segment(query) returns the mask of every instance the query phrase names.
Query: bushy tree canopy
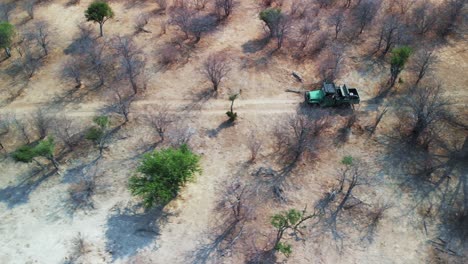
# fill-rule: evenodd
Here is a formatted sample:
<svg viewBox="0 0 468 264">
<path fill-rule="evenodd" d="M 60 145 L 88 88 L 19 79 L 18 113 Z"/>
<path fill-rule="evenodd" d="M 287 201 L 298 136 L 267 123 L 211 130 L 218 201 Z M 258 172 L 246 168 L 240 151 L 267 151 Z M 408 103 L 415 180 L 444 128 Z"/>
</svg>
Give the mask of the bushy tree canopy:
<svg viewBox="0 0 468 264">
<path fill-rule="evenodd" d="M 146 154 L 137 170 L 138 174 L 130 178 L 129 187 L 133 195 L 140 196 L 143 200 L 144 206 L 148 208 L 158 205 L 164 204 L 176 197 L 181 187 L 188 181 L 192 179 L 195 173 L 201 172 L 199 164 L 200 157 L 192 152 L 185 144 L 178 148 L 169 148 L 161 150 L 157 150 L 152 153 Z"/>
<path fill-rule="evenodd" d="M 10 48 L 12 44 L 14 35 L 15 33 L 14 26 L 7 22 L 0 22 L 0 48 Z"/>
</svg>

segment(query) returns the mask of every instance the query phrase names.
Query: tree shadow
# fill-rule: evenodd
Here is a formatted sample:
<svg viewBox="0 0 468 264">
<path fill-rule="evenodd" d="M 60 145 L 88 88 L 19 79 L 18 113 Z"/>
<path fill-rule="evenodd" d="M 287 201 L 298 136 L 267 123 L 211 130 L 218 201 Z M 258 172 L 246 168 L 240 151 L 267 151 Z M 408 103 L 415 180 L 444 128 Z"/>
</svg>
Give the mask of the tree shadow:
<svg viewBox="0 0 468 264">
<path fill-rule="evenodd" d="M 199 92 L 192 93 L 192 102 L 185 106 L 184 106 L 182 110 L 184 111 L 201 110 L 202 107 L 204 103 L 205 103 L 217 93 L 214 90 L 210 89 L 205 89 Z"/>
<path fill-rule="evenodd" d="M 224 129 L 231 127 L 235 125 L 235 123 L 229 120 L 225 120 L 227 121 L 222 122 L 217 128 L 208 130 L 207 133 L 208 137 L 213 138 L 217 137 L 220 132 Z"/>
<path fill-rule="evenodd" d="M 43 170 L 40 170 L 17 185 L 13 186 L 9 186 L 3 189 L 0 189 L 0 201 L 6 203 L 9 208 L 13 208 L 19 205 L 27 203 L 29 200 L 29 196 L 34 190 L 40 186 L 40 184 L 56 173 L 56 170 L 50 171 L 52 172 L 45 173 L 39 176 Z"/>
<path fill-rule="evenodd" d="M 270 40 L 270 36 L 266 36 L 260 39 L 250 40 L 248 41 L 242 45 L 242 49 L 244 53 L 255 53 L 259 51 L 260 51 L 266 47 Z"/>
<path fill-rule="evenodd" d="M 160 206 L 149 210 L 143 213 L 139 213 L 135 212 L 135 208 L 126 208 L 123 210 L 119 210 L 108 218 L 107 222 L 106 239 L 107 237 L 106 247 L 109 253 L 111 254 L 114 261 L 120 258 L 136 255 L 138 249 L 141 249 L 151 244 L 159 234 L 161 221 L 165 220 L 169 216 L 163 210 L 164 206 Z"/>
<path fill-rule="evenodd" d="M 83 163 L 65 171 L 62 178 L 62 182 L 65 183 L 77 183 L 81 181 L 85 176 L 89 170 L 95 166 L 100 159 L 102 157 L 98 157 L 87 163 Z"/>
</svg>

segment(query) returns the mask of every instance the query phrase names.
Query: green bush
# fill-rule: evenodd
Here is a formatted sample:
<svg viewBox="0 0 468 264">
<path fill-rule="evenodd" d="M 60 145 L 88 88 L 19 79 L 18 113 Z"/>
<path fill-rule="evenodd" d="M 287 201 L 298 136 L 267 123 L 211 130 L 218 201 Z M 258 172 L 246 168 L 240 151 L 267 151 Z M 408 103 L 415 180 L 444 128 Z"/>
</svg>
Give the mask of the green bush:
<svg viewBox="0 0 468 264">
<path fill-rule="evenodd" d="M 158 205 L 162 205 L 167 203 L 171 200 L 176 197 L 180 189 L 187 181 L 192 180 L 195 173 L 202 172 L 199 163 L 200 157 L 192 152 L 185 144 L 178 148 L 169 148 L 161 150 L 156 150 L 152 153 L 146 154 L 137 170 L 138 174 L 131 177 L 129 181 L 129 188 L 132 194 L 142 198 L 144 206 L 148 208 Z"/>
<path fill-rule="evenodd" d="M 34 150 L 34 146 L 28 145 L 24 145 L 15 150 L 12 154 L 13 159 L 17 160 L 15 161 L 26 162 L 31 162 L 36 155 L 35 156 Z"/>
<path fill-rule="evenodd" d="M 107 128 L 107 125 L 108 127 L 110 120 L 109 122 L 109 117 L 107 116 L 98 116 L 93 119 L 94 123 L 96 123 L 99 127 L 103 129 Z"/>
<path fill-rule="evenodd" d="M 13 25 L 7 22 L 0 22 L 0 48 L 5 50 L 8 56 L 10 56 L 10 52 L 9 50 L 13 43 L 13 39 L 15 34 L 15 30 Z"/>
<path fill-rule="evenodd" d="M 347 165 L 352 165 L 353 163 L 353 157 L 351 156 L 345 156 L 344 158 L 343 156 L 342 162 L 341 160 L 342 164 Z"/>
<path fill-rule="evenodd" d="M 402 69 L 408 60 L 412 52 L 412 48 L 408 46 L 400 46 L 402 47 L 395 48 L 392 50 L 391 63 L 392 67 L 396 67 L 400 69 Z"/>
<path fill-rule="evenodd" d="M 96 127 L 93 127 L 89 128 L 85 135 L 85 138 L 89 140 L 95 141 L 95 142 L 100 140 L 103 135 L 103 130 L 100 128 Z"/>
<path fill-rule="evenodd" d="M 13 152 L 12 156 L 16 161 L 25 162 L 30 162 L 36 157 L 41 156 L 51 159 L 53 156 L 55 145 L 53 137 L 49 137 L 39 142 L 35 145 L 25 145 L 20 147 L 14 152 Z"/>
<path fill-rule="evenodd" d="M 231 122 L 234 122 L 237 118 L 237 113 L 229 111 L 227 111 L 226 114 L 229 118 L 230 123 Z"/>
</svg>

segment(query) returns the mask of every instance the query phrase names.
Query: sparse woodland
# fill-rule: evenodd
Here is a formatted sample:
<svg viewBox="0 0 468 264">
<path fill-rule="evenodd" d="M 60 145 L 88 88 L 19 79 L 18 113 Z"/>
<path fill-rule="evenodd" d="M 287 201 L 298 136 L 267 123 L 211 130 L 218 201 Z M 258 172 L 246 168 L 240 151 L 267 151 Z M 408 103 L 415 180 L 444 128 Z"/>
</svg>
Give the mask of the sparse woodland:
<svg viewBox="0 0 468 264">
<path fill-rule="evenodd" d="M 393 263 L 464 263 L 468 255 L 468 82 L 468 56 L 466 40 L 467 0 L 107 0 L 3 0 L 0 4 L 0 207 L 1 263 Z M 358 89 L 362 101 L 355 107 L 315 108 L 304 103 L 304 92 L 320 88 L 323 82 L 342 84 Z"/>
</svg>

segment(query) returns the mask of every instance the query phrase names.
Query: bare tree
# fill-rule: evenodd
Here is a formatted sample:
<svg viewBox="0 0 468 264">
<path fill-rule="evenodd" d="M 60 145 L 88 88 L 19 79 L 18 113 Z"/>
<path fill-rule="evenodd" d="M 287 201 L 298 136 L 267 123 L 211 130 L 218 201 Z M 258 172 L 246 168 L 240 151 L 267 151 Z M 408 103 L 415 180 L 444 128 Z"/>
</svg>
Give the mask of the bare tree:
<svg viewBox="0 0 468 264">
<path fill-rule="evenodd" d="M 38 108 L 35 112 L 33 119 L 34 119 L 34 123 L 39 134 L 39 139 L 43 139 L 48 135 L 48 131 L 50 128 L 52 123 L 52 119 L 47 114 L 45 109 L 43 108 Z"/>
<path fill-rule="evenodd" d="M 376 229 L 377 229 L 379 224 L 384 217 L 387 210 L 389 210 L 392 206 L 391 204 L 385 203 L 380 202 L 380 203 L 375 206 L 367 215 L 368 221 L 369 221 L 365 229 L 365 233 L 362 239 L 362 240 L 367 239 L 371 244 L 373 241 L 373 239 L 375 235 Z"/>
<path fill-rule="evenodd" d="M 436 9 L 433 3 L 427 0 L 424 0 L 412 10 L 412 16 L 411 14 L 412 21 L 417 33 L 421 35 L 425 35 L 426 34 L 433 29 L 435 25 L 437 20 L 437 16 Z"/>
<path fill-rule="evenodd" d="M 212 83 L 214 91 L 217 92 L 221 82 L 227 75 L 230 71 L 230 68 L 227 59 L 224 55 L 219 53 L 220 54 L 212 54 L 205 60 L 202 71 L 206 78 Z"/>
<path fill-rule="evenodd" d="M 170 18 L 169 23 L 174 25 L 178 27 L 185 35 L 186 40 L 187 39 L 189 38 L 189 34 L 191 31 L 192 20 L 195 15 L 195 12 L 185 7 L 174 7 L 176 8 L 172 8 L 169 14 Z"/>
<path fill-rule="evenodd" d="M 34 14 L 36 2 L 36 0 L 26 0 L 24 3 L 24 8 L 26 11 L 30 19 L 34 19 Z"/>
<path fill-rule="evenodd" d="M 171 125 L 176 121 L 176 117 L 172 114 L 171 114 L 169 110 L 169 106 L 166 104 L 150 109 L 149 108 L 145 117 L 145 121 L 152 127 L 163 143 L 165 139 L 166 132 Z"/>
<path fill-rule="evenodd" d="M 276 50 L 280 50 L 282 46 L 285 38 L 288 34 L 290 30 L 291 24 L 291 20 L 288 16 L 283 14 L 280 18 L 277 25 L 274 29 L 274 34 L 273 34 L 275 38 L 277 43 L 277 47 Z"/>
<path fill-rule="evenodd" d="M 79 143 L 83 137 L 83 133 L 82 132 L 77 125 L 77 122 L 74 122 L 73 119 L 68 117 L 64 115 L 60 115 L 55 118 L 52 124 L 52 132 L 56 138 L 60 139 L 63 143 L 69 150 L 73 151 Z"/>
<path fill-rule="evenodd" d="M 385 56 L 393 47 L 401 42 L 404 32 L 404 26 L 401 21 L 400 17 L 394 15 L 390 15 L 385 17 L 379 30 L 378 44 L 377 45 L 376 52 L 380 51 L 383 47 L 382 56 Z"/>
<path fill-rule="evenodd" d="M 309 4 L 307 0 L 294 0 L 291 2 L 290 11 L 289 13 L 292 18 L 296 19 L 300 19 L 304 17 L 305 17 L 307 9 L 309 8 L 308 5 Z"/>
<path fill-rule="evenodd" d="M 150 14 L 141 14 L 136 18 L 135 23 L 135 33 L 137 34 L 143 32 L 148 33 L 152 33 L 144 28 L 148 24 L 150 16 L 148 15 Z"/>
<path fill-rule="evenodd" d="M 98 83 L 97 87 L 103 86 L 108 78 L 110 71 L 110 63 L 109 58 L 105 55 L 106 43 L 100 43 L 96 41 L 82 43 L 87 46 L 86 48 L 87 52 L 85 53 L 87 56 L 87 62 L 91 67 L 91 73 L 98 79 Z"/>
<path fill-rule="evenodd" d="M 191 0 L 190 4 L 192 5 L 194 9 L 198 10 L 202 10 L 206 8 L 205 7 L 208 2 L 208 0 Z"/>
<path fill-rule="evenodd" d="M 43 60 L 31 52 L 31 50 L 26 50 L 24 56 L 23 56 L 17 60 L 16 64 L 20 67 L 28 79 L 31 79 L 37 71 L 43 64 Z"/>
<path fill-rule="evenodd" d="M 380 0 L 376 1 L 372 0 L 366 0 L 361 3 L 353 10 L 352 14 L 354 18 L 357 22 L 359 26 L 359 34 L 362 34 L 364 30 L 374 19 L 380 6 L 381 2 Z"/>
<path fill-rule="evenodd" d="M 12 125 L 13 123 L 17 132 L 18 130 L 18 134 L 20 134 L 23 138 L 23 140 L 27 143 L 25 144 L 29 144 L 31 143 L 31 139 L 28 130 L 28 123 L 24 121 L 20 121 L 16 116 L 12 116 Z"/>
<path fill-rule="evenodd" d="M 76 211 L 78 209 L 93 209 L 94 205 L 92 200 L 92 196 L 96 188 L 95 182 L 93 177 L 89 178 L 82 179 L 78 182 L 71 185 L 68 190 L 72 207 L 72 211 Z"/>
<path fill-rule="evenodd" d="M 327 114 L 323 111 L 314 111 L 314 113 L 310 113 L 311 116 L 296 114 L 292 116 L 282 124 L 278 126 L 274 132 L 274 136 L 276 140 L 276 147 L 278 152 L 281 156 L 283 161 L 289 164 L 294 164 L 303 158 L 311 158 L 315 157 L 323 142 L 320 139 L 321 132 L 329 126 L 329 120 Z"/>
<path fill-rule="evenodd" d="M 325 54 L 324 59 L 320 62 L 318 70 L 323 82 L 332 82 L 338 77 L 341 67 L 341 62 L 343 58 L 343 50 L 341 46 L 335 45 Z"/>
<path fill-rule="evenodd" d="M 122 116 L 124 119 L 123 125 L 127 123 L 129 120 L 130 108 L 132 103 L 134 99 L 134 94 L 129 94 L 125 91 L 125 87 L 121 87 L 117 84 L 111 86 L 112 96 L 111 103 L 109 106 L 109 110 L 110 110 Z"/>
<path fill-rule="evenodd" d="M 122 69 L 121 76 L 128 80 L 133 90 L 133 94 L 137 94 L 139 90 L 145 88 L 144 71 L 146 65 L 146 61 L 143 54 L 142 50 L 134 43 L 133 39 L 126 37 L 117 37 L 114 41 L 114 48 L 120 57 L 121 67 Z"/>
<path fill-rule="evenodd" d="M 75 88 L 80 88 L 83 84 L 82 82 L 83 70 L 82 68 L 83 62 L 81 58 L 77 58 L 71 57 L 73 58 L 68 59 L 65 64 L 62 71 L 62 76 L 66 78 L 70 78 L 74 80 L 76 85 Z"/>
<path fill-rule="evenodd" d="M 439 36 L 444 37 L 453 32 L 456 28 L 456 24 L 458 20 L 462 14 L 463 6 L 464 8 L 466 0 L 445 0 L 440 6 L 438 12 L 438 16 L 436 28 L 436 32 Z"/>
<path fill-rule="evenodd" d="M 46 21 L 39 21 L 34 24 L 34 27 L 33 32 L 30 33 L 30 37 L 34 39 L 39 47 L 41 48 L 44 53 L 44 56 L 47 56 L 49 52 L 50 43 L 49 32 L 49 27 Z"/>
<path fill-rule="evenodd" d="M 434 65 L 438 60 L 436 55 L 434 54 L 434 50 L 430 48 L 422 48 L 416 53 L 412 62 L 410 65 L 410 69 L 417 75 L 416 80 L 414 85 L 417 86 L 424 77 L 433 70 L 434 66 Z"/>
<path fill-rule="evenodd" d="M 369 136 L 372 136 L 375 132 L 379 124 L 383 118 L 383 117 L 388 111 L 388 107 L 385 107 L 385 108 L 378 112 L 375 119 L 374 123 L 370 126 L 366 127 L 366 128 L 369 132 Z"/>
<path fill-rule="evenodd" d="M 262 143 L 259 139 L 254 131 L 251 131 L 251 132 L 247 140 L 247 146 L 250 152 L 250 158 L 249 162 L 254 163 L 261 148 L 262 147 Z"/>
<path fill-rule="evenodd" d="M 234 6 L 234 0 L 215 0 L 215 5 L 216 13 L 218 17 L 219 20 L 226 19 L 230 15 Z"/>
<path fill-rule="evenodd" d="M 316 0 L 316 1 L 318 4 L 320 8 L 327 8 L 331 7 L 335 4 L 336 0 Z"/>
<path fill-rule="evenodd" d="M 418 145 L 423 146 L 427 146 L 432 139 L 437 124 L 441 122 L 445 118 L 450 101 L 443 97 L 443 91 L 441 86 L 436 84 L 426 84 L 408 89 L 399 99 L 399 105 L 398 116 L 400 120 L 400 124 L 397 128 L 401 136 L 407 140 L 408 144 L 414 146 Z"/>
<path fill-rule="evenodd" d="M 312 41 L 312 38 L 315 33 L 320 29 L 317 22 L 313 22 L 307 19 L 306 20 L 299 28 L 298 26 L 298 30 L 295 35 L 297 35 L 298 51 L 300 55 L 301 56 L 305 56 L 305 51 Z"/>
<path fill-rule="evenodd" d="M 331 16 L 329 20 L 329 24 L 334 27 L 335 37 L 335 41 L 338 37 L 339 32 L 340 33 L 343 28 L 345 22 L 345 18 L 344 11 L 342 10 L 338 10 Z"/>
</svg>

